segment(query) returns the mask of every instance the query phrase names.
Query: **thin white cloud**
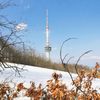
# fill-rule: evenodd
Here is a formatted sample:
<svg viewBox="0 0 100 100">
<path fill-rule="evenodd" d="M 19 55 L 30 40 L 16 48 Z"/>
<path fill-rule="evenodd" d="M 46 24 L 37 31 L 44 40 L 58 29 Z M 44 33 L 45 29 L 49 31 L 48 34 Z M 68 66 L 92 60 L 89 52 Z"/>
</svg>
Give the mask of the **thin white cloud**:
<svg viewBox="0 0 100 100">
<path fill-rule="evenodd" d="M 23 8 L 28 9 L 30 8 L 30 7 L 29 3 L 28 5 L 27 5 Z"/>
<path fill-rule="evenodd" d="M 100 60 L 100 56 L 92 55 L 91 56 L 87 56 L 82 58 L 82 60 Z"/>
<path fill-rule="evenodd" d="M 31 5 L 30 0 L 20 0 L 20 3 L 19 1 L 21 8 L 21 9 L 26 10 L 31 8 Z"/>
<path fill-rule="evenodd" d="M 55 47 L 51 49 L 53 50 L 51 51 L 54 51 L 58 50 L 57 47 Z"/>
<path fill-rule="evenodd" d="M 18 31 L 20 31 L 26 29 L 27 25 L 28 24 L 22 23 L 18 23 L 20 24 L 16 25 L 15 29 Z"/>
<path fill-rule="evenodd" d="M 23 4 L 24 2 L 24 0 L 20 0 L 20 4 Z"/>
</svg>

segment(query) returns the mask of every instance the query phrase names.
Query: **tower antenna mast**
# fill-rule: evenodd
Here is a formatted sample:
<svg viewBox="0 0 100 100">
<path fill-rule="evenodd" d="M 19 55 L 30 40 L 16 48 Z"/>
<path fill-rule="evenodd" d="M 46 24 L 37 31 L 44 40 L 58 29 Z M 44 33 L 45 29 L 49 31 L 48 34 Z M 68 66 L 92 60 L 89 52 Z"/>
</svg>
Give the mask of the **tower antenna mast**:
<svg viewBox="0 0 100 100">
<path fill-rule="evenodd" d="M 50 60 L 50 56 L 51 48 L 49 41 L 49 31 L 48 18 L 48 8 L 46 11 L 46 40 L 45 49 L 45 53 L 47 60 Z"/>
</svg>

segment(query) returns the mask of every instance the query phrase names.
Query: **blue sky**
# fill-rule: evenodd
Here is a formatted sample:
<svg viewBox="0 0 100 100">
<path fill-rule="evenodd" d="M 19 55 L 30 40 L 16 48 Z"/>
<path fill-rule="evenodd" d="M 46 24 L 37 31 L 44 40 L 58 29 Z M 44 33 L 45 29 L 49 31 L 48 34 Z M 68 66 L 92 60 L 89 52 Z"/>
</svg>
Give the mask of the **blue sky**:
<svg viewBox="0 0 100 100">
<path fill-rule="evenodd" d="M 23 38 L 26 44 L 29 45 L 37 51 L 40 55 L 44 55 L 45 35 L 46 12 L 46 9 L 48 9 L 49 17 L 50 41 L 52 47 L 51 58 L 53 61 L 60 62 L 59 52 L 61 44 L 64 40 L 71 37 L 75 37 L 77 38 L 76 40 L 72 40 L 65 44 L 65 45 L 63 49 L 63 55 L 67 53 L 69 53 L 69 55 L 68 57 L 72 56 L 76 57 L 71 61 L 71 63 L 75 63 L 75 62 L 79 56 L 83 53 L 88 50 L 94 50 L 91 53 L 83 57 L 83 59 L 81 59 L 80 64 L 88 65 L 90 66 L 94 66 L 96 61 L 97 61 L 100 63 L 100 31 L 100 0 L 12 0 L 17 6 L 10 7 L 6 9 L 1 12 L 2 14 L 7 16 L 10 20 L 15 21 L 18 23 L 25 22 L 23 23 L 27 24 L 27 32 L 23 33 L 24 35 L 24 37 Z"/>
</svg>

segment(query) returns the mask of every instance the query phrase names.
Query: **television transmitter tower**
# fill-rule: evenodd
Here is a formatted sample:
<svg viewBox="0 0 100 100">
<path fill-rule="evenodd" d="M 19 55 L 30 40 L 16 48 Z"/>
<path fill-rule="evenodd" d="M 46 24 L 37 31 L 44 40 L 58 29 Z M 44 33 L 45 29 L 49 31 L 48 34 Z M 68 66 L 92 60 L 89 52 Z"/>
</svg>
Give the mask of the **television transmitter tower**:
<svg viewBox="0 0 100 100">
<path fill-rule="evenodd" d="M 50 56 L 51 48 L 49 41 L 49 31 L 48 18 L 48 10 L 46 10 L 46 38 L 45 51 L 46 59 L 49 60 L 50 60 Z"/>
</svg>

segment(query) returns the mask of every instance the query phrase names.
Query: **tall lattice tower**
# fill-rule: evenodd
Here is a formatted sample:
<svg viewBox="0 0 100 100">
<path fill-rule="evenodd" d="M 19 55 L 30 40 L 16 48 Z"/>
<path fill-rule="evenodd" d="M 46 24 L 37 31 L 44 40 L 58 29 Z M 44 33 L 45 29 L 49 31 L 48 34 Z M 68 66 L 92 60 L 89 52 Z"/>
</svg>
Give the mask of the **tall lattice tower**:
<svg viewBox="0 0 100 100">
<path fill-rule="evenodd" d="M 45 49 L 45 53 L 47 60 L 50 60 L 50 56 L 51 48 L 49 41 L 49 31 L 48 18 L 48 10 L 46 10 L 46 40 Z"/>
</svg>

